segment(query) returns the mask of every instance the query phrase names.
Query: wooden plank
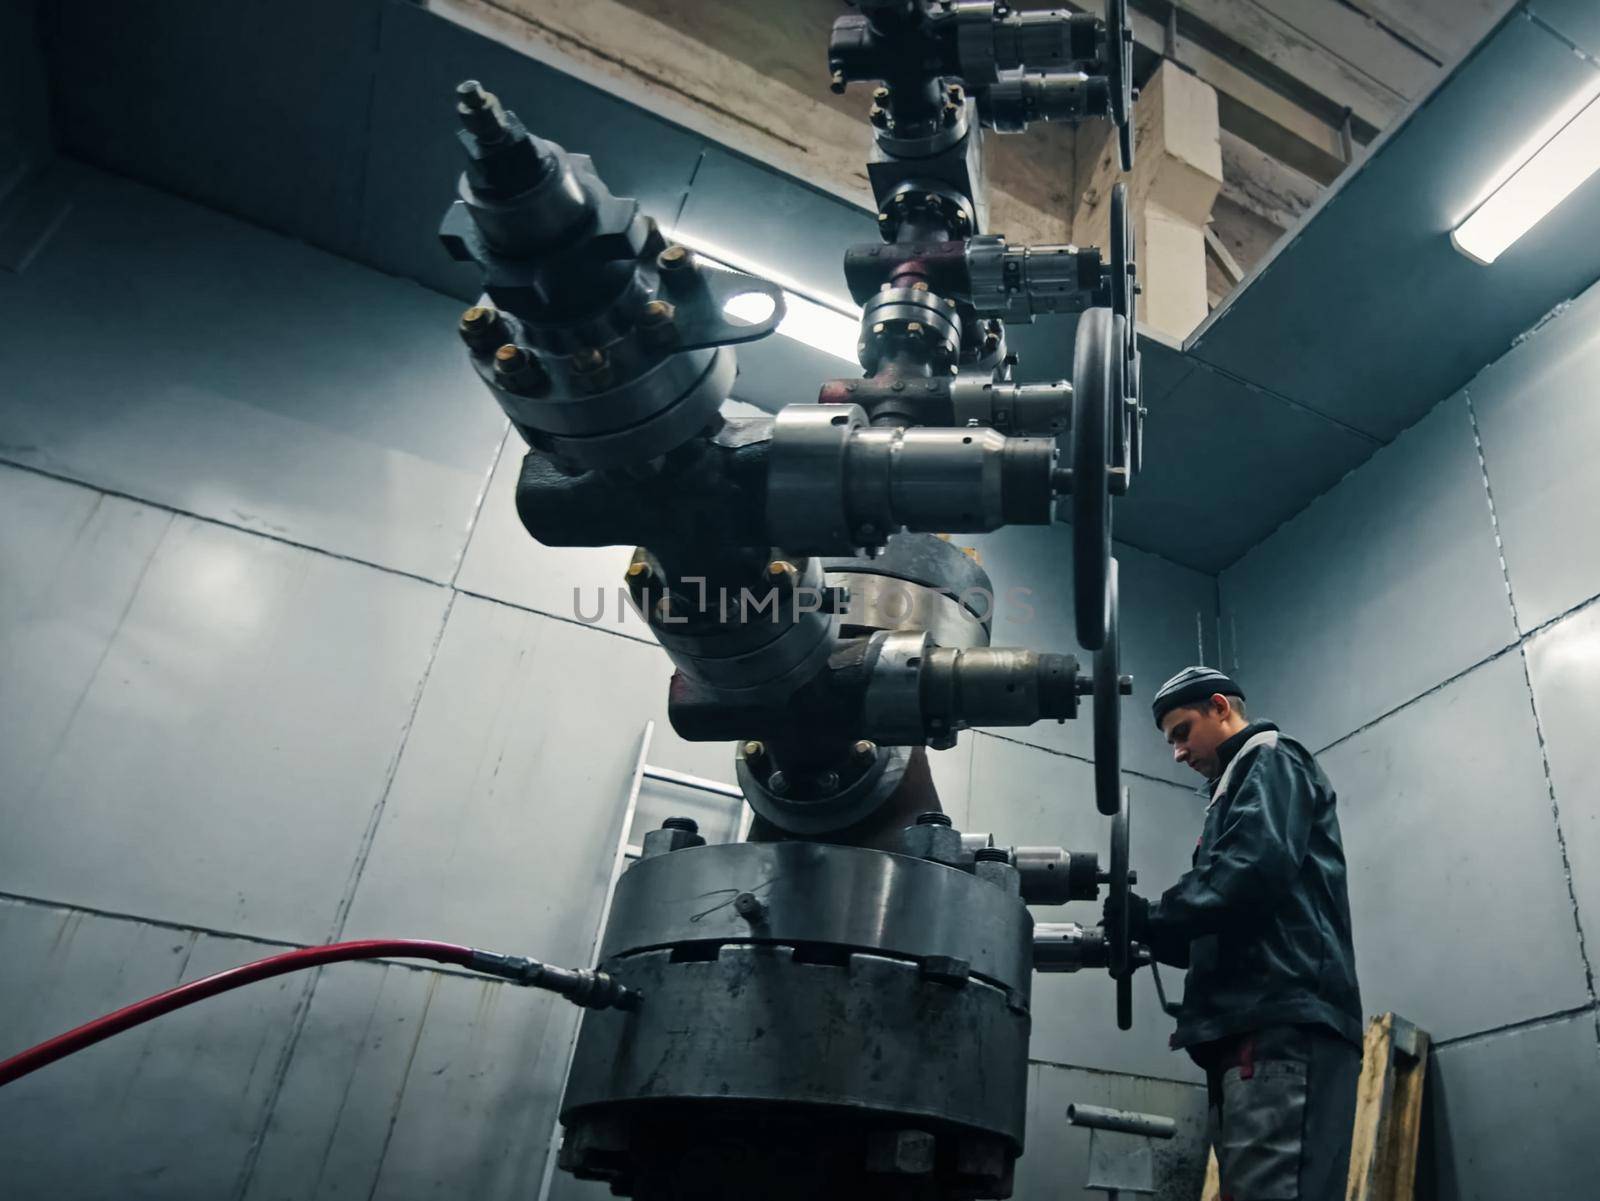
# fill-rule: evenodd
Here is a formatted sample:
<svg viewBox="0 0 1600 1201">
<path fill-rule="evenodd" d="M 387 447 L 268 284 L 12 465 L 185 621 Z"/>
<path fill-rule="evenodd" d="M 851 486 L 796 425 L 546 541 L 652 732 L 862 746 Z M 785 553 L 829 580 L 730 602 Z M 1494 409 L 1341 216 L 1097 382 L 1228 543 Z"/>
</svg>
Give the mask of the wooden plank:
<svg viewBox="0 0 1600 1201">
<path fill-rule="evenodd" d="M 807 78 L 799 70 L 777 71 L 771 45 L 763 50 L 762 69 L 704 43 L 690 33 L 614 0 L 428 0 L 430 9 L 569 73 L 869 211 L 875 208 L 865 168 L 870 139 L 864 87 L 843 98 L 829 94 L 819 58 L 824 46 L 785 43 L 796 58 L 815 65 L 815 96 L 774 80 Z M 990 200 L 991 227 L 1017 242 L 1051 244 L 1070 240 L 1070 212 L 1064 199 L 1072 190 L 1071 140 L 1066 133 L 1047 129 L 993 149 Z"/>
<path fill-rule="evenodd" d="M 1260 5 L 1322 48 L 1409 100 L 1427 91 L 1442 73 L 1438 62 L 1409 45 L 1367 16 L 1332 0 L 1259 0 Z"/>
<path fill-rule="evenodd" d="M 1221 1201 L 1219 1165 L 1215 1149 L 1211 1147 L 1208 1151 L 1207 1166 L 1200 1201 Z"/>
<path fill-rule="evenodd" d="M 1405 96 L 1341 60 L 1285 22 L 1251 0 L 1182 0 L 1181 11 L 1186 15 L 1200 20 L 1225 38 L 1240 45 L 1341 108 L 1349 108 L 1355 116 L 1381 131 L 1405 107 Z"/>
<path fill-rule="evenodd" d="M 1378 1201 L 1380 1195 L 1376 1191 L 1383 1136 L 1393 1096 L 1394 1080 L 1392 1048 L 1392 1013 L 1373 1019 L 1365 1034 L 1363 1052 L 1363 1065 L 1358 1085 L 1346 1201 Z"/>
<path fill-rule="evenodd" d="M 1135 106 L 1138 149 L 1132 174 L 1123 175 L 1116 153 L 1116 140 L 1099 131 L 1099 155 L 1079 154 L 1081 194 L 1073 221 L 1074 241 L 1081 245 L 1107 245 L 1111 192 L 1118 182 L 1126 184 L 1142 292 L 1140 314 L 1143 324 L 1177 341 L 1186 336 L 1207 314 L 1204 230 L 1223 179 L 1214 90 L 1173 63 L 1164 63 L 1146 84 Z M 1084 148 L 1093 144 L 1091 131 L 1085 129 Z"/>
<path fill-rule="evenodd" d="M 1412 1201 L 1425 1081 L 1431 1040 L 1427 1034 L 1391 1012 L 1374 1019 L 1366 1031 L 1362 1072 L 1359 1083 L 1346 1201 Z"/>
<path fill-rule="evenodd" d="M 1397 1018 L 1395 1022 L 1396 1076 L 1391 1102 L 1391 1119 L 1381 1176 L 1385 1190 L 1382 1195 L 1389 1201 L 1413 1201 L 1418 1150 L 1420 1141 L 1423 1095 L 1431 1042 L 1427 1034 Z"/>
<path fill-rule="evenodd" d="M 1325 184 L 1337 177 L 1346 165 L 1337 128 L 1212 50 L 1180 33 L 1176 45 L 1176 62 L 1217 90 L 1221 127 L 1312 178 Z M 1164 58 L 1165 34 L 1163 25 L 1146 14 L 1130 10 L 1129 17 L 1137 45 Z M 1067 8 L 1104 15 L 1104 0 L 1068 0 Z"/>
<path fill-rule="evenodd" d="M 1323 189 L 1315 180 L 1295 170 L 1225 128 L 1221 134 L 1223 181 L 1222 196 L 1282 231 L 1290 228 L 1317 200 Z"/>
<path fill-rule="evenodd" d="M 1345 0 L 1349 4 L 1443 64 L 1451 65 L 1480 40 L 1513 5 L 1516 0 Z"/>
<path fill-rule="evenodd" d="M 1204 231 L 1205 243 L 1208 253 L 1235 286 L 1243 280 L 1244 272 L 1212 227 L 1208 225 Z"/>
</svg>

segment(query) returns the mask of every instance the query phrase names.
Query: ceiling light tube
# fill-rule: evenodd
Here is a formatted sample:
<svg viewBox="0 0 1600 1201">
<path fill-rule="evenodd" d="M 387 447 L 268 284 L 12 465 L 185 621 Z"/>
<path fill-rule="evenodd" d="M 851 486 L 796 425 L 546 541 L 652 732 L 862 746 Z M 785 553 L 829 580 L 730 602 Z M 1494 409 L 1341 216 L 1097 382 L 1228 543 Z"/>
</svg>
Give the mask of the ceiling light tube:
<svg viewBox="0 0 1600 1201">
<path fill-rule="evenodd" d="M 1496 187 L 1451 234 L 1452 244 L 1463 254 L 1484 266 L 1492 263 L 1600 168 L 1600 96 L 1591 91 L 1559 112 L 1502 170 Z"/>
<path fill-rule="evenodd" d="M 758 276 L 783 287 L 787 313 L 776 329 L 779 334 L 857 366 L 860 310 L 846 302 L 799 291 L 792 280 L 780 273 L 734 252 L 696 238 L 689 238 L 676 231 L 669 231 L 667 237 L 683 243 L 713 262 Z M 753 321 L 762 319 L 765 313 L 743 312 L 737 304 L 731 311 L 734 316 Z"/>
</svg>

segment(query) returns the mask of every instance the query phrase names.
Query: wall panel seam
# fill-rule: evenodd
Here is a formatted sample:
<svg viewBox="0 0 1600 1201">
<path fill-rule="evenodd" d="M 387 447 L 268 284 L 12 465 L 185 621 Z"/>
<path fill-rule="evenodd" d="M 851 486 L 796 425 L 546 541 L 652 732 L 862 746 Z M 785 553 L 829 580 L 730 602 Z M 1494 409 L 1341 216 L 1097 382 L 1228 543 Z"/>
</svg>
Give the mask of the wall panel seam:
<svg viewBox="0 0 1600 1201">
<path fill-rule="evenodd" d="M 107 921 L 145 926 L 177 933 L 256 945 L 271 951 L 305 949 L 308 944 L 291 940 L 206 926 L 94 907 L 52 899 L 0 891 L 0 903 L 7 903 L 69 915 L 81 915 Z M 499 985 L 502 981 L 460 968 L 429 961 L 381 958 L 351 962 L 366 963 L 455 977 L 475 982 Z M 415 932 L 427 936 L 430 931 Z"/>
<path fill-rule="evenodd" d="M 1491 1038 L 1546 1026 L 1593 1014 L 1600 1018 L 1600 1007 L 1593 1001 L 1577 1006 L 1510 1022 L 1486 1029 L 1433 1040 L 1432 1045 L 1436 1049 L 1467 1045 Z"/>
<path fill-rule="evenodd" d="M 1531 670 L 1523 638 L 1519 637 L 1516 643 L 1530 712 L 1532 717 L 1548 796 L 1552 822 L 1577 939 L 1579 957 L 1591 1006 L 1596 1002 L 1595 979 L 1574 882 L 1568 845 L 1550 762 L 1549 753 L 1531 677 Z M 1520 634 L 1522 623 L 1517 607 L 1499 524 L 1493 489 L 1482 441 L 1480 428 L 1470 388 L 1462 389 L 1471 426 L 1503 580 L 1514 628 Z M 1600 1022 L 1596 1022 L 1597 1048 L 1600 1048 Z"/>
<path fill-rule="evenodd" d="M 89 482 L 73 476 L 0 456 L 0 466 L 8 467 L 89 491 L 249 536 L 440 588 L 449 588 L 447 582 L 346 554 L 265 531 L 232 523 L 222 519 L 124 491 Z"/>
<path fill-rule="evenodd" d="M 1047 754 L 1069 759 L 1092 766 L 1094 762 L 1093 758 L 1076 754 L 1072 752 L 1038 745 L 1015 737 L 994 733 L 988 730 L 969 730 L 976 737 L 990 738 L 1002 742 L 1038 751 Z M 1125 766 L 1121 769 L 1123 775 L 1166 786 L 1187 793 L 1200 794 L 1198 790 L 1165 778 L 1152 775 Z"/>
<path fill-rule="evenodd" d="M 1422 691 L 1317 749 L 1313 753 L 1320 755 L 1376 727 L 1385 721 L 1461 680 L 1473 672 L 1525 647 L 1530 642 L 1552 628 L 1590 608 L 1600 601 L 1600 592 L 1574 605 L 1523 634 L 1519 634 L 1516 640 Z"/>
<path fill-rule="evenodd" d="M 610 628 L 598 620 L 591 622 L 575 617 L 481 593 L 468 588 L 454 587 L 453 592 L 458 595 L 547 619 L 573 625 L 583 629 L 625 639 L 636 644 L 651 647 L 659 647 L 660 643 Z"/>
<path fill-rule="evenodd" d="M 1505 554 L 1504 544 L 1500 528 L 1482 440 L 1480 427 L 1469 387 L 1463 387 L 1462 392 L 1472 432 L 1475 452 L 1478 460 L 1500 569 L 1514 628 L 1520 633 L 1523 627 L 1517 607 Z"/>
<path fill-rule="evenodd" d="M 495 474 L 509 438 L 511 426 L 507 420 L 495 453 L 491 457 L 478 492 L 449 584 L 454 589 L 464 566 Z"/>
<path fill-rule="evenodd" d="M 377 800 L 371 812 L 334 917 L 327 941 L 338 941 L 343 932 L 395 780 L 442 643 L 458 592 L 452 589 L 448 593 L 437 632 L 414 693 L 412 704 Z M 234 1194 L 236 1201 L 243 1201 L 252 1181 L 306 1023 L 322 968 L 311 971 L 296 1005 L 289 1034 L 275 1069 L 268 1100 L 259 1126 L 246 1152 Z"/>
<path fill-rule="evenodd" d="M 1030 1057 L 1028 1061 L 1029 1065 L 1078 1072 L 1099 1076 L 1127 1079 L 1165 1084 L 1174 1084 L 1199 1090 L 1206 1087 L 1204 1083 L 1177 1077 L 1160 1076 L 1143 1073 L 1128 1072 Z"/>
</svg>

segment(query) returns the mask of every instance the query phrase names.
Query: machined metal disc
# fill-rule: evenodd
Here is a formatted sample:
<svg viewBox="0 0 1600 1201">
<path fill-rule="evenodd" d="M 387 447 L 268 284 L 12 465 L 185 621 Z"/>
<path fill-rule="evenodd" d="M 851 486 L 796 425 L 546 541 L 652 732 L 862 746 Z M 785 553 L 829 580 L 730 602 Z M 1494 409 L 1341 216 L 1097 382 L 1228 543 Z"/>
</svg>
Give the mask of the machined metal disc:
<svg viewBox="0 0 1600 1201">
<path fill-rule="evenodd" d="M 1131 795 L 1124 792 L 1119 812 L 1113 817 L 1109 863 L 1111 901 L 1116 921 L 1109 949 L 1109 970 L 1116 983 L 1117 1020 L 1119 1029 L 1128 1030 L 1132 1025 L 1132 998 L 1131 977 L 1134 965 L 1129 929 L 1131 888 L 1129 860 L 1130 856 L 1130 824 Z"/>
<path fill-rule="evenodd" d="M 1111 101 L 1111 116 L 1118 128 L 1120 158 L 1123 171 L 1132 171 L 1134 153 L 1132 37 L 1126 10 L 1127 0 L 1108 0 L 1106 13 L 1107 31 L 1106 63 Z"/>
<path fill-rule="evenodd" d="M 1105 644 L 1095 653 L 1093 672 L 1093 721 L 1095 792 L 1097 807 L 1102 814 L 1110 816 L 1117 813 L 1121 804 L 1122 784 L 1120 761 L 1121 687 L 1118 605 L 1118 563 L 1113 558 L 1109 578 L 1109 621 Z"/>
<path fill-rule="evenodd" d="M 1080 319 L 1076 336 L 1073 371 L 1074 401 L 1071 453 L 1072 480 L 1071 503 L 1074 579 L 1075 624 L 1078 641 L 1087 650 L 1097 650 L 1104 645 L 1109 619 L 1109 580 L 1111 557 L 1111 507 L 1110 472 L 1115 421 L 1123 406 L 1122 365 L 1122 337 L 1115 314 L 1108 307 L 1087 310 Z"/>
<path fill-rule="evenodd" d="M 1134 262 L 1134 238 L 1126 185 L 1119 182 L 1114 186 L 1111 198 L 1109 243 L 1110 289 L 1113 312 L 1122 318 L 1125 335 L 1123 379 L 1125 392 L 1133 397 L 1132 405 L 1126 399 L 1120 407 L 1113 440 L 1113 465 L 1133 473 L 1135 422 L 1137 405 L 1136 378 L 1137 349 L 1136 318 L 1137 296 Z"/>
</svg>

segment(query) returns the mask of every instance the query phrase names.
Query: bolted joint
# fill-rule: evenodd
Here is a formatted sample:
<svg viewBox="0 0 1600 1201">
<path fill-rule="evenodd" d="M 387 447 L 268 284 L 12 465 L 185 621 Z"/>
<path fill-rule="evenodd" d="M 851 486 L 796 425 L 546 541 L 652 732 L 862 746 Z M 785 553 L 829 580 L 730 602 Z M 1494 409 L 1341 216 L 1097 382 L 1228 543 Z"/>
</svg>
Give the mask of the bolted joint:
<svg viewBox="0 0 1600 1201">
<path fill-rule="evenodd" d="M 748 892 L 744 892 L 736 896 L 733 903 L 734 910 L 743 919 L 753 925 L 763 922 L 768 911 L 767 905 L 753 894 Z"/>
<path fill-rule="evenodd" d="M 792 588 L 798 583 L 800 576 L 799 570 L 794 563 L 782 559 L 770 561 L 765 570 L 765 577 L 769 583 L 784 589 Z"/>
<path fill-rule="evenodd" d="M 872 1173 L 903 1175 L 927 1175 L 935 1169 L 937 1143 L 934 1135 L 922 1130 L 901 1129 L 873 1131 L 868 1135 L 866 1153 L 866 1170 Z"/>
<path fill-rule="evenodd" d="M 580 390 L 592 393 L 602 391 L 613 382 L 613 374 L 609 355 L 603 347 L 589 347 L 577 351 L 570 358 L 573 382 Z"/>
<path fill-rule="evenodd" d="M 961 833 L 950 824 L 948 816 L 943 814 L 922 814 L 917 820 L 917 824 L 902 830 L 902 853 L 952 867 L 961 867 L 964 859 Z"/>
<path fill-rule="evenodd" d="M 927 980 L 953 987 L 965 986 L 971 976 L 971 966 L 968 960 L 960 958 L 944 956 L 930 956 L 920 961 L 920 975 Z"/>
<path fill-rule="evenodd" d="M 523 348 L 512 343 L 505 343 L 494 354 L 494 371 L 496 384 L 508 390 L 523 393 L 535 393 L 543 391 L 548 385 L 548 377 L 537 360 Z"/>
<path fill-rule="evenodd" d="M 1020 896 L 1021 884 L 1020 872 L 1010 863 L 1010 854 L 1006 848 L 990 846 L 980 848 L 974 853 L 974 876 L 993 885 L 1012 896 Z"/>
<path fill-rule="evenodd" d="M 477 80 L 466 80 L 457 86 L 457 113 L 464 128 L 481 143 L 494 143 L 503 140 L 508 132 L 506 115 L 497 97 L 483 89 Z"/>
<path fill-rule="evenodd" d="M 493 306 L 472 306 L 464 312 L 458 325 L 458 331 L 466 344 L 474 350 L 485 351 L 505 340 L 505 325 L 501 315 Z"/>
<path fill-rule="evenodd" d="M 675 343 L 679 337 L 675 322 L 676 316 L 676 306 L 666 300 L 656 299 L 647 303 L 642 311 L 638 326 L 645 342 L 653 347 L 662 348 Z"/>
<path fill-rule="evenodd" d="M 645 859 L 679 850 L 705 846 L 707 841 L 698 832 L 697 822 L 687 817 L 669 817 L 658 830 L 648 832 L 643 839 L 640 859 Z"/>
</svg>

